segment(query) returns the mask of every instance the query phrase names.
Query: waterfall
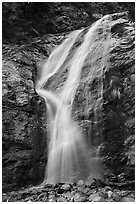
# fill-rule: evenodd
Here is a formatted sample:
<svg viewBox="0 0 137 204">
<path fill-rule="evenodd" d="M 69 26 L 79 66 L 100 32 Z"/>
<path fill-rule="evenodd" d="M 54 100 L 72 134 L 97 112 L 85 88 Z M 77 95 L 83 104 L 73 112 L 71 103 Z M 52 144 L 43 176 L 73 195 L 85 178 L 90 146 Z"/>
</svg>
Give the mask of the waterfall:
<svg viewBox="0 0 137 204">
<path fill-rule="evenodd" d="M 92 169 L 96 169 L 94 162 L 90 157 L 87 144 L 86 137 L 82 133 L 81 129 L 77 123 L 72 117 L 72 105 L 75 98 L 76 91 L 82 76 L 82 70 L 85 69 L 87 62 L 90 70 L 90 80 L 92 80 L 96 77 L 101 76 L 101 80 L 99 82 L 98 99 L 103 98 L 103 71 L 106 67 L 108 62 L 109 49 L 110 45 L 110 33 L 109 22 L 111 21 L 111 17 L 107 15 L 93 24 L 87 31 L 84 35 L 83 40 L 78 46 L 74 48 L 75 43 L 79 37 L 84 31 L 84 29 L 75 31 L 69 34 L 62 44 L 60 45 L 54 50 L 41 69 L 39 78 L 36 84 L 36 91 L 40 96 L 44 98 L 47 106 L 48 118 L 50 136 L 50 140 L 48 146 L 48 159 L 46 171 L 45 179 L 47 183 L 68 182 L 73 181 L 74 177 L 82 178 L 86 178 L 92 173 Z M 66 71 L 67 76 L 60 89 L 59 92 L 50 90 L 46 90 L 44 87 L 49 80 L 58 73 L 63 73 Z M 95 120 L 97 120 L 98 114 L 95 109 Z M 94 102 L 96 107 L 97 104 Z"/>
</svg>

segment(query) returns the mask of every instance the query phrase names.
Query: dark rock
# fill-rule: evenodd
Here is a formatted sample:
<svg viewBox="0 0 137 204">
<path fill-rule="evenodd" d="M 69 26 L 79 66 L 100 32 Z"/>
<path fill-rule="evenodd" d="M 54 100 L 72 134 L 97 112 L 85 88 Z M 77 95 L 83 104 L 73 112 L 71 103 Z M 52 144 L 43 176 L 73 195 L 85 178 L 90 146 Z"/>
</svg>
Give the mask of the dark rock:
<svg viewBox="0 0 137 204">
<path fill-rule="evenodd" d="M 134 2 L 129 3 L 113 2 L 70 2 L 66 3 L 62 2 L 46 2 L 46 4 L 43 2 L 39 2 L 38 5 L 34 2 L 30 2 L 29 4 L 25 3 L 5 2 L 3 5 L 3 25 L 2 29 L 3 33 L 3 39 L 11 42 L 18 41 L 29 41 L 31 37 L 42 36 L 46 33 L 59 33 L 73 30 L 90 25 L 92 21 L 93 22 L 99 19 L 104 15 L 111 13 L 121 12 L 128 11 L 128 15 L 131 20 L 135 20 L 135 12 L 134 8 L 135 6 Z M 23 20 L 22 18 L 23 15 Z"/>
<path fill-rule="evenodd" d="M 59 188 L 58 190 L 57 188 L 57 193 L 60 194 L 64 193 L 65 190 L 61 188 Z"/>
<path fill-rule="evenodd" d="M 2 197 L 2 202 L 7 202 L 8 200 L 6 194 L 3 194 Z"/>
<path fill-rule="evenodd" d="M 2 97 L 3 103 L 3 145 L 3 191 L 10 191 L 13 189 L 18 189 L 19 187 L 26 186 L 30 184 L 36 184 L 40 182 L 44 179 L 45 173 L 46 159 L 47 161 L 46 154 L 47 150 L 45 149 L 46 145 L 46 140 L 45 133 L 46 135 L 45 112 L 42 111 L 45 109 L 45 105 L 43 101 L 36 95 L 34 81 L 36 72 L 35 67 L 35 63 L 40 60 L 45 59 L 45 57 L 39 49 L 40 43 L 42 39 L 37 43 L 38 39 L 34 39 L 36 40 L 30 42 L 30 44 L 16 45 L 3 44 L 3 99 Z M 51 51 L 51 47 L 55 46 L 56 39 L 59 37 L 52 38 L 49 36 L 51 44 L 47 46 L 45 43 L 45 39 L 43 37 L 43 45 L 46 49 Z M 37 50 L 37 53 L 34 48 L 34 43 Z M 59 36 L 60 40 L 63 39 Z M 54 43 L 52 43 L 53 39 L 54 38 Z"/>
</svg>

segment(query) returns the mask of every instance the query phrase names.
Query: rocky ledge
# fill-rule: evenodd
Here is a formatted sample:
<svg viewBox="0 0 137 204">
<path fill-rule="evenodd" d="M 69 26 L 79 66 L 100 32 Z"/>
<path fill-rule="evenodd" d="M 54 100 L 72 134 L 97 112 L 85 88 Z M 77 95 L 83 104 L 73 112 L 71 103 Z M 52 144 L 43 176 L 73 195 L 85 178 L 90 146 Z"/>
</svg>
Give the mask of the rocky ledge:
<svg viewBox="0 0 137 204">
<path fill-rule="evenodd" d="M 40 186 L 34 187 L 30 187 L 26 189 L 23 189 L 17 192 L 18 191 L 14 191 L 7 193 L 3 193 L 3 202 L 56 202 L 135 202 L 135 194 L 133 190 L 131 190 L 131 185 L 129 185 L 126 189 L 124 184 L 121 184 L 121 186 L 111 183 L 108 184 L 103 181 L 99 180 L 93 180 L 91 181 L 90 179 L 85 182 L 84 183 L 81 179 L 76 183 L 59 183 L 54 185 L 48 184 L 41 184 Z"/>
</svg>

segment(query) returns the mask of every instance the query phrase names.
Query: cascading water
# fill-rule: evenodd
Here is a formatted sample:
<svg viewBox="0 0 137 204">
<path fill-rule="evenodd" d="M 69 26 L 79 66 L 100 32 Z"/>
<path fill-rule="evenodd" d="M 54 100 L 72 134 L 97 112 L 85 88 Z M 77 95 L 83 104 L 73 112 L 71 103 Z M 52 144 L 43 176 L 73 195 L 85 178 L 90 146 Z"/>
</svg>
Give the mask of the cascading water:
<svg viewBox="0 0 137 204">
<path fill-rule="evenodd" d="M 89 176 L 92 172 L 93 164 L 95 162 L 90 162 L 88 147 L 86 143 L 86 137 L 83 136 L 80 128 L 77 123 L 73 120 L 72 115 L 72 106 L 75 96 L 76 91 L 81 78 L 82 70 L 87 60 L 91 61 L 90 62 L 90 76 L 91 74 L 90 80 L 99 75 L 103 75 L 103 70 L 106 65 L 108 58 L 109 41 L 110 35 L 109 26 L 110 16 L 106 16 L 99 20 L 87 30 L 87 32 L 84 36 L 83 41 L 76 49 L 72 49 L 76 41 L 81 34 L 85 30 L 80 30 L 72 32 L 63 43 L 54 50 L 42 68 L 39 79 L 36 85 L 36 90 L 39 95 L 44 98 L 47 105 L 48 119 L 50 130 L 50 139 L 48 149 L 48 160 L 46 172 L 46 179 L 45 177 L 47 183 L 68 182 L 73 181 L 73 177 L 77 174 L 79 178 L 85 178 Z M 47 91 L 44 87 L 48 80 L 54 75 L 59 72 L 63 70 L 67 72 L 67 78 L 61 87 L 61 89 L 58 94 L 57 91 Z M 99 81 L 100 87 L 98 94 L 102 96 L 103 89 L 102 86 L 102 81 Z M 96 61 L 101 57 L 99 63 Z M 74 52 L 73 54 L 70 52 Z M 99 64 L 96 66 L 95 64 Z"/>
</svg>

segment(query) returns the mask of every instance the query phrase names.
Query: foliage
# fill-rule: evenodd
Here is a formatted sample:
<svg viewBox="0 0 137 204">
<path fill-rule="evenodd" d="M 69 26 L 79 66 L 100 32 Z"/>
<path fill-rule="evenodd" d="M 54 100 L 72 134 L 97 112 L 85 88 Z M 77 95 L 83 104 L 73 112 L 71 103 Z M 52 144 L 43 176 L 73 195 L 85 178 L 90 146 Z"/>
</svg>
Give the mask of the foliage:
<svg viewBox="0 0 137 204">
<path fill-rule="evenodd" d="M 29 36 L 33 37 L 42 36 L 47 33 L 57 33 L 69 31 L 73 30 L 90 25 L 99 18 L 109 13 L 113 13 L 122 11 L 128 11 L 130 19 L 134 21 L 134 8 L 135 4 L 131 2 L 125 2 L 127 3 L 121 2 L 80 2 L 44 2 L 46 3 L 39 2 L 33 3 L 35 2 L 3 2 L 2 7 L 2 13 L 3 17 L 2 21 L 3 25 L 3 39 L 7 39 L 13 41 L 22 39 L 26 40 Z"/>
</svg>

